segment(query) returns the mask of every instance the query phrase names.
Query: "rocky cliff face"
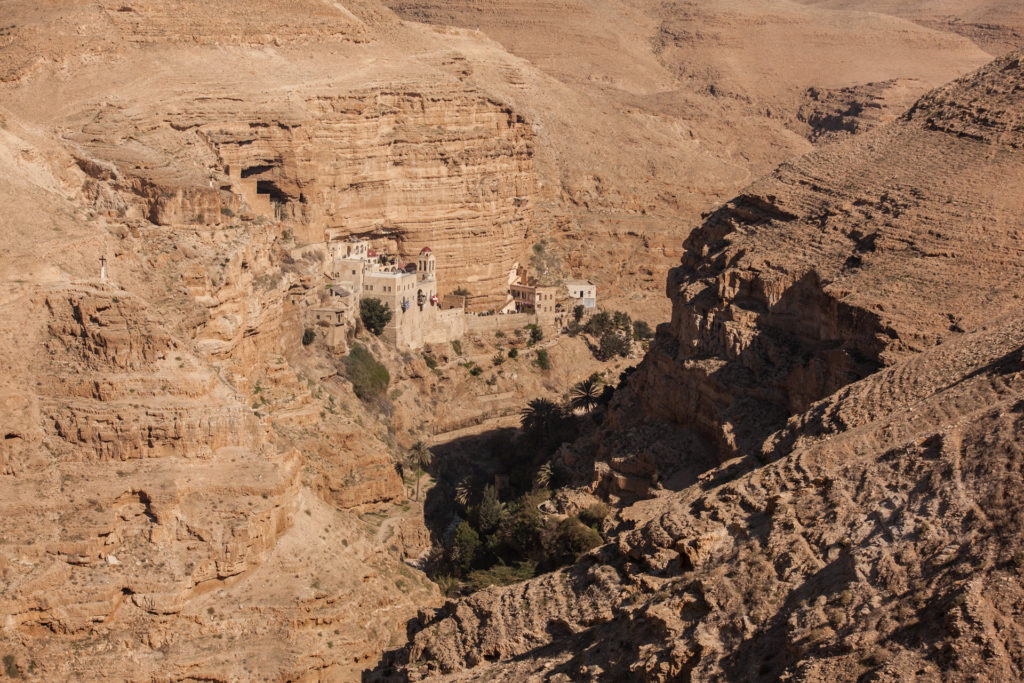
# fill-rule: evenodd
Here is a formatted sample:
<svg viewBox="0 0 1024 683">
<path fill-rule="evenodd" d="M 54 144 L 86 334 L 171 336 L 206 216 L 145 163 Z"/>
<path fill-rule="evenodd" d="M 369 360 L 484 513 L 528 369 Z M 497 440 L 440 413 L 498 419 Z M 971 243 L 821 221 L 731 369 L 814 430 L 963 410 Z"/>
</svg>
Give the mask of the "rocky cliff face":
<svg viewBox="0 0 1024 683">
<path fill-rule="evenodd" d="M 258 390 L 246 381 L 243 353 L 216 368 L 191 342 L 178 339 L 167 324 L 146 311 L 146 302 L 127 290 L 101 284 L 43 287 L 26 286 L 18 304 L 20 335 L 5 357 L 22 361 L 7 367 L 3 404 L 12 410 L 0 453 L 0 489 L 3 493 L 0 608 L 4 614 L 2 647 L 20 669 L 58 678 L 93 678 L 115 669 L 128 678 L 152 677 L 238 679 L 257 671 L 284 677 L 315 668 L 339 672 L 382 648 L 405 619 L 388 614 L 431 600 L 432 588 L 400 563 L 403 550 L 385 551 L 376 529 L 341 509 L 402 498 L 390 459 L 362 438 L 352 445 L 351 428 L 338 418 L 324 420 L 324 429 L 299 441 L 296 426 L 310 425 L 321 405 L 285 366 L 262 353 L 251 372 Z M 348 618 L 352 603 L 376 617 L 369 630 Z M 405 587 L 403 597 L 392 596 L 396 579 Z M 286 572 L 291 577 L 284 591 L 278 579 Z M 322 499 L 311 494 L 311 488 L 323 488 Z"/>
<path fill-rule="evenodd" d="M 593 551 L 569 570 L 451 602 L 436 614 L 423 614 L 409 645 L 377 670 L 386 679 L 394 665 L 411 678 L 445 675 L 462 680 L 585 679 L 689 680 L 1008 678 L 1020 677 L 1022 541 L 1017 501 L 1024 380 L 1024 330 L 1017 289 L 1024 274 L 1018 192 L 1012 191 L 1024 176 L 1014 134 L 1021 104 L 1004 99 L 1024 82 L 1020 60 L 1013 55 L 926 97 L 903 119 L 859 140 L 823 150 L 782 168 L 716 212 L 689 238 L 683 264 L 668 278 L 674 311 L 627 390 L 619 390 L 602 443 L 609 444 L 631 429 L 631 450 L 657 452 L 672 432 L 646 433 L 630 415 L 639 401 L 645 418 L 687 429 L 718 450 L 721 466 L 704 465 L 700 442 L 673 457 L 691 470 L 688 485 L 650 490 L 648 499 L 622 509 L 607 546 Z"/>
<path fill-rule="evenodd" d="M 206 123 L 199 130 L 214 145 L 224 162 L 264 187 L 278 205 L 278 216 L 309 227 L 295 231 L 310 240 L 321 239 L 323 228 L 338 228 L 350 234 L 365 235 L 381 229 L 398 242 L 400 250 L 411 257 L 429 245 L 437 257 L 437 277 L 449 291 L 461 286 L 471 291 L 470 308 L 482 310 L 504 304 L 509 274 L 531 226 L 535 180 L 532 167 L 533 137 L 530 128 L 511 110 L 465 87 L 441 87 L 423 91 L 401 86 L 340 96 L 322 96 L 305 102 L 303 119 L 293 120 L 288 114 L 263 112 L 259 120 Z"/>
<path fill-rule="evenodd" d="M 547 238 L 568 272 L 596 280 L 602 301 L 650 320 L 668 318 L 668 307 L 659 292 L 664 271 L 679 262 L 681 243 L 702 212 L 718 205 L 783 161 L 810 151 L 811 142 L 851 135 L 894 120 L 925 92 L 986 63 L 992 57 L 962 37 L 933 31 L 877 13 L 826 10 L 790 2 L 718 0 L 704 2 L 536 0 L 483 3 L 472 0 L 386 0 L 386 4 L 403 18 L 484 32 L 520 59 L 500 64 L 471 59 L 472 80 L 483 82 L 534 126 L 537 140 L 534 164 L 541 186 L 537 196 L 537 236 Z"/>
<path fill-rule="evenodd" d="M 438 278 L 449 291 L 461 286 L 471 291 L 470 308 L 482 310 L 504 305 L 509 273 L 521 253 L 533 220 L 533 135 L 523 120 L 506 107 L 462 84 L 398 84 L 342 94 L 329 92 L 295 102 L 248 101 L 241 111 L 234 96 L 183 104 L 158 111 L 106 107 L 65 135 L 74 143 L 80 166 L 95 179 L 88 185 L 99 206 L 125 218 L 144 217 L 158 224 L 201 223 L 207 225 L 231 225 L 242 201 L 304 242 L 323 241 L 326 228 L 342 235 L 382 235 L 396 241 L 401 252 L 411 256 L 430 245 L 438 260 Z M 133 145 L 120 144 L 124 135 L 132 135 Z"/>
<path fill-rule="evenodd" d="M 626 530 L 568 570 L 503 589 L 489 589 L 427 616 L 409 645 L 406 671 L 414 678 L 445 674 L 461 680 L 522 680 L 534 676 L 558 680 L 776 680 L 780 678 L 859 680 L 863 678 L 950 677 L 1017 678 L 1021 672 L 1020 573 L 1020 505 L 1010 491 L 1021 485 L 1019 474 L 1024 329 L 1019 318 L 997 329 L 961 337 L 851 385 L 793 420 L 773 441 L 777 460 L 764 467 L 751 458 L 708 471 L 697 485 L 646 502 L 647 522 Z"/>
<path fill-rule="evenodd" d="M 1004 99 L 1020 82 L 1020 65 L 1015 57 L 995 62 L 970 80 L 952 85 L 923 98 L 904 119 L 875 134 L 815 153 L 781 168 L 711 215 L 688 239 L 682 265 L 670 273 L 667 288 L 673 303 L 673 320 L 662 328 L 640 373 L 636 392 L 652 414 L 699 426 L 718 446 L 723 458 L 752 450 L 789 415 L 876 369 L 965 332 L 977 330 L 1016 308 L 1016 285 L 1022 277 L 1018 193 L 1006 190 L 1021 180 L 1015 107 Z M 960 104 L 975 100 L 973 112 Z"/>
</svg>

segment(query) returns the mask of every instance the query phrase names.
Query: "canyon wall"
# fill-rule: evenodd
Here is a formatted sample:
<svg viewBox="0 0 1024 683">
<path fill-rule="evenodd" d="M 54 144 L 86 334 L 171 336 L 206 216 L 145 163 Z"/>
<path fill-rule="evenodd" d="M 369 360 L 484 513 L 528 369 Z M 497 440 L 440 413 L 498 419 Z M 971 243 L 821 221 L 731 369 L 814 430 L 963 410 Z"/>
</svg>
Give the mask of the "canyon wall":
<svg viewBox="0 0 1024 683">
<path fill-rule="evenodd" d="M 67 137 L 75 142 L 80 165 L 98 179 L 132 192 L 118 204 L 95 190 L 119 217 L 143 216 L 159 224 L 198 222 L 205 225 L 231 225 L 241 202 L 302 242 L 323 241 L 326 228 L 341 235 L 382 236 L 397 242 L 400 253 L 410 258 L 429 245 L 437 257 L 437 273 L 442 291 L 468 288 L 470 310 L 489 310 L 505 304 L 508 274 L 521 254 L 532 223 L 536 180 L 533 169 L 533 135 L 529 126 L 507 107 L 465 86 L 437 84 L 430 87 L 396 84 L 392 87 L 323 95 L 285 103 L 249 101 L 242 110 L 229 98 L 171 107 L 157 114 L 160 124 L 142 120 L 138 111 L 106 108 Z M 117 141 L 130 130 L 136 143 L 126 148 Z"/>
<path fill-rule="evenodd" d="M 709 216 L 687 241 L 683 262 L 667 279 L 674 310 L 639 369 L 618 389 L 601 428 L 565 451 L 562 461 L 593 473 L 573 494 L 585 500 L 601 489 L 600 475 L 622 459 L 644 464 L 663 481 L 612 497 L 620 509 L 603 527 L 608 542 L 565 570 L 451 601 L 435 613 L 422 613 L 406 647 L 382 660 L 374 676 L 471 680 L 581 679 L 712 680 L 971 678 L 1015 679 L 1023 669 L 1020 574 L 1024 555 L 1019 499 L 1024 368 L 1024 321 L 1019 310 L 1024 263 L 1019 126 L 1024 69 L 1019 55 L 1011 55 L 926 96 L 898 122 L 785 165 Z M 673 431 L 700 436 L 689 445 Z M 668 444 L 681 449 L 660 459 Z M 706 462 L 705 445 L 719 461 Z"/>
<path fill-rule="evenodd" d="M 852 381 L 959 334 L 974 331 L 1015 310 L 1022 271 L 1020 197 L 1014 188 L 1024 182 L 1019 156 L 1020 128 L 1008 93 L 1019 87 L 1020 63 L 1015 56 L 996 62 L 971 78 L 927 94 L 904 118 L 880 131 L 811 154 L 780 169 L 716 211 L 687 239 L 682 264 L 669 273 L 667 289 L 673 304 L 672 321 L 662 326 L 636 379 L 635 394 L 649 413 L 698 427 L 716 443 L 723 459 L 752 451 L 790 416 Z"/>
<path fill-rule="evenodd" d="M 589 553 L 571 567 L 512 586 L 492 588 L 449 603 L 435 613 L 422 613 L 408 646 L 376 671 L 379 680 L 389 680 L 391 667 L 412 680 L 634 680 L 647 681 L 714 680 L 971 678 L 1010 680 L 1019 676 L 1024 628 L 1017 610 L 1021 602 L 1021 506 L 1013 491 L 1020 487 L 1020 431 L 1024 425 L 1024 324 L 1019 316 L 984 332 L 963 335 L 852 384 L 796 417 L 775 443 L 772 462 L 734 461 L 707 471 L 693 487 L 663 493 L 623 511 L 631 523 L 607 527 L 610 543 Z"/>
</svg>

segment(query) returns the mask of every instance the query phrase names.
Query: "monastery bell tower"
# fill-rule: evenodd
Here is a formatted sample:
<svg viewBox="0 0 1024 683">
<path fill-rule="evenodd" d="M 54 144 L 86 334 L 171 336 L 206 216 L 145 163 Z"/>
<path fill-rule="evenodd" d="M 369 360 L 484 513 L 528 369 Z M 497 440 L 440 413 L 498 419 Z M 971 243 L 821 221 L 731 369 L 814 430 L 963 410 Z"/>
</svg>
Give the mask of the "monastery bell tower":
<svg viewBox="0 0 1024 683">
<path fill-rule="evenodd" d="M 417 265 L 417 281 L 435 280 L 435 258 L 430 247 L 424 247 L 419 254 Z"/>
</svg>

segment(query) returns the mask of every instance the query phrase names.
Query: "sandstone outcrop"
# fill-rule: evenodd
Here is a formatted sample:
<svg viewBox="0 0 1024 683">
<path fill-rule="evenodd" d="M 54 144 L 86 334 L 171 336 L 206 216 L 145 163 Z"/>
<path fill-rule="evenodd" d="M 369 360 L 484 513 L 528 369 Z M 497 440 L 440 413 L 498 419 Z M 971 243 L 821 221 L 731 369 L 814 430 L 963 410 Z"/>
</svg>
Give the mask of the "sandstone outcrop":
<svg viewBox="0 0 1024 683">
<path fill-rule="evenodd" d="M 925 97 L 896 123 L 785 165 L 715 213 L 687 240 L 687 256 L 668 279 L 674 320 L 661 326 L 649 356 L 614 401 L 607 434 L 575 444 L 573 458 L 604 442 L 610 467 L 618 467 L 613 439 L 642 435 L 643 424 L 629 414 L 640 401 L 644 420 L 671 422 L 681 444 L 697 434 L 717 450 L 720 465 L 708 467 L 700 443 L 674 457 L 694 482 L 640 492 L 650 498 L 624 508 L 606 546 L 592 551 L 573 567 L 514 586 L 488 589 L 421 616 L 409 644 L 378 666 L 378 677 L 447 677 L 460 680 L 623 680 L 1015 679 L 1020 676 L 1022 542 L 1018 491 L 1024 402 L 1024 326 L 1019 303 L 1023 259 L 1016 185 L 1024 177 L 1016 136 L 1021 102 L 1007 96 L 1024 83 L 1019 56 L 1011 55 Z M 647 437 L 660 445 L 670 432 Z"/>
<path fill-rule="evenodd" d="M 386 4 L 403 18 L 483 32 L 521 59 L 498 65 L 472 60 L 472 78 L 497 93 L 536 129 L 535 166 L 538 178 L 536 238 L 546 238 L 567 272 L 596 279 L 603 301 L 650 319 L 668 317 L 667 307 L 657 291 L 664 271 L 679 262 L 680 227 L 696 225 L 700 216 L 785 160 L 807 152 L 838 117 L 840 130 L 861 132 L 894 119 L 924 93 L 986 63 L 992 57 L 966 39 L 875 13 L 825 9 L 788 2 L 717 0 L 702 3 L 623 0 L 482 3 L 471 0 L 386 0 Z M 824 102 L 814 102 L 810 89 L 820 93 Z"/>
<path fill-rule="evenodd" d="M 780 457 L 767 466 L 751 458 L 708 471 L 697 485 L 647 501 L 649 521 L 627 530 L 568 570 L 502 589 L 489 589 L 425 616 L 406 652 L 405 672 L 413 678 L 447 673 L 460 680 L 523 680 L 537 675 L 551 680 L 838 679 L 929 677 L 1014 679 L 1021 671 L 1019 621 L 1021 550 L 1020 506 L 1011 491 L 1022 484 L 1018 472 L 1022 412 L 1024 325 L 1019 318 L 988 331 L 962 336 L 855 383 L 797 417 L 773 441 Z"/>
<path fill-rule="evenodd" d="M 1023 257 L 1016 240 L 1020 229 L 1017 186 L 1024 178 L 1018 147 L 1017 102 L 1006 100 L 1023 79 L 1019 58 L 1008 56 L 973 76 L 925 96 L 899 122 L 784 165 L 714 213 L 688 239 L 683 264 L 670 273 L 667 290 L 673 301 L 673 319 L 660 332 L 638 376 L 635 393 L 651 413 L 696 426 L 717 445 L 723 459 L 752 450 L 787 418 L 859 377 L 960 334 L 975 331 L 1017 309 Z M 973 111 L 960 103 L 976 101 Z"/>
</svg>

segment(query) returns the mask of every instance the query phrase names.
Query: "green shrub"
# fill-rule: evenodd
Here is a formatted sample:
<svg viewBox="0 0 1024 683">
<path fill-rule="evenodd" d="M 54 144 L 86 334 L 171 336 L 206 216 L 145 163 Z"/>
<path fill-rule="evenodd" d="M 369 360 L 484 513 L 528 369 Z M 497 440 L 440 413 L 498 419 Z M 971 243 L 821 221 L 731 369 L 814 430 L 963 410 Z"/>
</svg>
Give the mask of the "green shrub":
<svg viewBox="0 0 1024 683">
<path fill-rule="evenodd" d="M 469 372 L 471 376 L 479 376 L 483 372 L 482 368 L 475 364 L 474 364 L 469 368 Z"/>
<path fill-rule="evenodd" d="M 505 355 L 499 352 L 492 359 L 493 365 L 498 366 L 504 363 L 505 359 Z"/>
<path fill-rule="evenodd" d="M 464 573 L 469 571 L 471 567 L 476 560 L 479 553 L 481 544 L 479 535 L 466 521 L 462 521 L 456 529 L 452 547 L 452 560 Z"/>
<path fill-rule="evenodd" d="M 584 326 L 584 330 L 590 335 L 599 337 L 613 330 L 614 326 L 612 316 L 606 312 L 602 311 L 591 316 Z"/>
<path fill-rule="evenodd" d="M 302 342 L 303 346 L 308 346 L 314 342 L 315 338 L 315 330 L 312 328 L 305 328 L 302 338 Z"/>
<path fill-rule="evenodd" d="M 624 357 L 628 356 L 631 345 L 630 340 L 621 334 L 609 330 L 602 335 L 600 340 L 598 349 L 595 352 L 595 356 L 598 360 L 605 361 L 609 360 L 617 355 Z"/>
<path fill-rule="evenodd" d="M 17 679 L 22 677 L 22 673 L 20 667 L 17 666 L 14 655 L 8 654 L 3 656 L 3 668 L 8 678 Z"/>
<path fill-rule="evenodd" d="M 579 324 L 584 314 L 585 310 L 584 305 L 577 305 L 573 307 L 572 314 L 573 322 Z"/>
<path fill-rule="evenodd" d="M 547 498 L 547 493 L 538 491 L 526 494 L 510 504 L 509 509 L 495 533 L 496 540 L 505 552 L 505 556 L 543 560 L 543 541 L 547 526 L 545 517 L 537 506 Z"/>
<path fill-rule="evenodd" d="M 434 581 L 439 588 L 442 594 L 448 597 L 456 596 L 460 582 L 453 576 L 449 574 L 442 574 L 434 579 Z"/>
<path fill-rule="evenodd" d="M 460 286 L 453 291 L 453 294 L 457 296 L 462 296 L 466 297 L 470 296 L 470 291 L 464 287 Z"/>
<path fill-rule="evenodd" d="M 392 320 L 393 314 L 387 303 L 375 298 L 365 298 L 360 300 L 360 315 L 363 325 L 372 333 L 377 336 L 380 336 L 387 324 Z"/>
<path fill-rule="evenodd" d="M 488 485 L 484 488 L 481 502 L 478 508 L 478 527 L 481 532 L 488 534 L 495 530 L 501 522 L 505 514 L 505 505 L 499 500 L 497 489 L 492 485 Z"/>
<path fill-rule="evenodd" d="M 461 343 L 458 339 L 451 342 L 452 348 L 454 352 L 457 356 L 462 355 L 462 350 Z"/>
<path fill-rule="evenodd" d="M 423 358 L 425 362 L 429 369 L 433 370 L 438 367 L 438 363 L 436 359 L 432 356 L 428 354 L 424 353 Z"/>
<path fill-rule="evenodd" d="M 574 562 L 584 553 L 603 544 L 603 539 L 599 533 L 576 518 L 568 518 L 561 521 L 556 529 L 548 554 L 550 559 L 560 564 L 568 564 Z"/>
<path fill-rule="evenodd" d="M 633 334 L 635 339 L 640 340 L 648 340 L 654 337 L 654 332 L 650 326 L 646 321 L 638 320 L 633 322 Z"/>
<path fill-rule="evenodd" d="M 591 505 L 580 512 L 578 516 L 581 522 L 588 526 L 599 530 L 600 526 L 610 510 L 607 504 L 599 502 Z"/>
<path fill-rule="evenodd" d="M 530 330 L 530 342 L 535 344 L 539 342 L 543 339 L 543 332 L 540 328 L 535 325 L 533 325 Z"/>
<path fill-rule="evenodd" d="M 518 350 L 514 348 L 513 348 L 508 351 L 508 358 L 511 359 L 516 359 L 518 355 Z"/>
<path fill-rule="evenodd" d="M 352 384 L 355 394 L 364 401 L 370 401 L 384 396 L 390 381 L 390 376 L 386 367 L 377 361 L 369 351 L 363 346 L 355 344 L 344 362 L 345 375 Z"/>
<path fill-rule="evenodd" d="M 550 359 L 546 349 L 541 349 L 536 351 L 536 357 L 535 362 L 538 367 L 543 370 L 549 370 L 551 367 Z"/>
</svg>

